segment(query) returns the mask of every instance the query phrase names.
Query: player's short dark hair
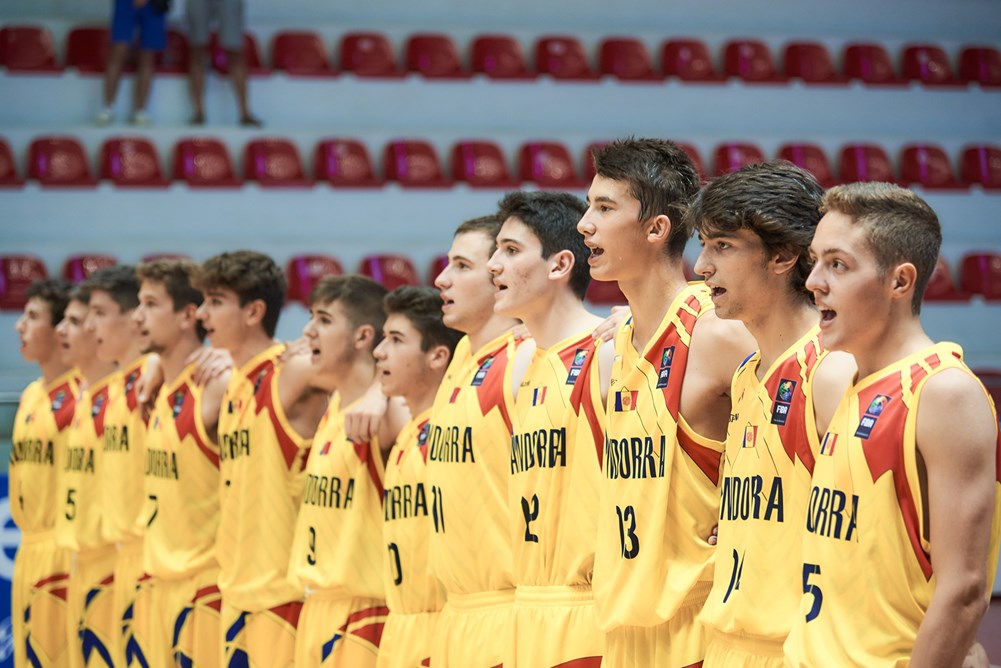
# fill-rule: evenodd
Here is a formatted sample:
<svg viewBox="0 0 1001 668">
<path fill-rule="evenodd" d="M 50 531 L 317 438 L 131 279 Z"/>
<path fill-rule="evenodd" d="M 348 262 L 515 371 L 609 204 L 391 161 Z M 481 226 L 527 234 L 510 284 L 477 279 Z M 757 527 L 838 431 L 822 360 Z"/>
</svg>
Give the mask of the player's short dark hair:
<svg viewBox="0 0 1001 668">
<path fill-rule="evenodd" d="M 435 346 L 446 346 L 451 356 L 463 333 L 444 325 L 442 317 L 442 300 L 438 290 L 430 287 L 402 286 L 385 295 L 383 302 L 384 308 L 387 316 L 397 314 L 405 316 L 419 333 L 421 338 L 421 350 L 426 352 Z"/>
<path fill-rule="evenodd" d="M 237 294 L 241 307 L 259 298 L 267 308 L 261 324 L 269 338 L 274 336 L 279 316 L 284 303 L 287 284 L 284 273 L 272 258 L 264 254 L 248 250 L 225 252 L 208 259 L 200 267 L 194 281 L 195 286 L 204 293 L 212 289 L 229 289 Z"/>
<path fill-rule="evenodd" d="M 667 140 L 648 138 L 626 138 L 592 149 L 592 155 L 596 174 L 609 179 L 628 183 L 630 193 L 640 204 L 639 220 L 645 221 L 659 215 L 666 215 L 671 221 L 671 230 L 665 250 L 670 257 L 681 257 L 688 239 L 692 234 L 692 229 L 684 224 L 684 214 L 690 200 L 699 192 L 700 182 L 698 171 L 687 153 L 675 143 Z"/>
<path fill-rule="evenodd" d="M 458 226 L 453 236 L 456 237 L 462 234 L 473 232 L 480 232 L 489 237 L 491 244 L 491 248 L 489 252 L 490 257 L 496 249 L 496 237 L 503 220 L 497 214 L 492 214 L 466 220 Z"/>
<path fill-rule="evenodd" d="M 145 282 L 159 283 L 163 285 L 172 302 L 173 312 L 178 312 L 190 305 L 200 306 L 205 298 L 201 291 L 195 288 L 192 282 L 199 269 L 197 263 L 185 258 L 164 258 L 140 263 L 135 270 L 140 283 Z M 196 325 L 196 332 L 199 339 L 203 341 L 207 335 L 203 325 L 200 320 Z"/>
<path fill-rule="evenodd" d="M 385 287 L 368 277 L 357 275 L 330 275 L 323 277 L 317 284 L 310 295 L 310 306 L 338 302 L 353 327 L 357 328 L 363 325 L 371 325 L 375 331 L 372 348 L 378 345 L 382 338 L 386 314 L 383 304 L 387 291 Z"/>
<path fill-rule="evenodd" d="M 46 303 L 50 311 L 51 325 L 56 326 L 63 318 L 65 310 L 70 298 L 71 283 L 63 278 L 47 278 L 33 281 L 27 289 L 26 294 L 27 299 L 37 299 Z"/>
<path fill-rule="evenodd" d="M 590 253 L 585 244 L 583 237 L 577 230 L 577 225 L 587 208 L 583 201 L 569 193 L 540 191 L 516 191 L 508 194 L 499 201 L 499 219 L 503 222 L 510 218 L 516 218 L 532 231 L 541 243 L 543 259 L 565 250 L 572 251 L 574 261 L 569 284 L 575 295 L 583 300 L 590 280 L 590 271 L 587 262 Z"/>
<path fill-rule="evenodd" d="M 139 284 L 135 269 L 132 265 L 117 264 L 99 269 L 89 276 L 84 282 L 92 292 L 99 290 L 107 293 L 120 308 L 122 312 L 131 311 L 138 306 L 138 296 Z"/>
<path fill-rule="evenodd" d="M 804 287 L 812 265 L 809 255 L 809 247 L 821 216 L 820 207 L 824 191 L 812 174 L 786 161 L 772 161 L 748 166 L 717 178 L 707 184 L 691 203 L 686 214 L 686 225 L 695 229 L 704 237 L 713 237 L 747 229 L 759 237 L 769 258 L 782 251 L 799 256 L 790 276 L 792 290 L 812 302 L 812 293 Z"/>
<path fill-rule="evenodd" d="M 90 299 L 92 292 L 91 286 L 85 281 L 80 283 L 72 285 L 69 292 L 69 302 L 76 301 L 80 302 L 85 305 L 89 304 Z"/>
<path fill-rule="evenodd" d="M 897 264 L 907 262 L 915 265 L 917 276 L 911 305 L 913 314 L 919 314 L 924 293 L 937 261 L 942 239 L 940 222 L 934 210 L 914 192 L 891 183 L 865 182 L 834 186 L 824 195 L 821 213 L 836 212 L 844 214 L 863 227 L 880 270 L 884 274 Z"/>
</svg>

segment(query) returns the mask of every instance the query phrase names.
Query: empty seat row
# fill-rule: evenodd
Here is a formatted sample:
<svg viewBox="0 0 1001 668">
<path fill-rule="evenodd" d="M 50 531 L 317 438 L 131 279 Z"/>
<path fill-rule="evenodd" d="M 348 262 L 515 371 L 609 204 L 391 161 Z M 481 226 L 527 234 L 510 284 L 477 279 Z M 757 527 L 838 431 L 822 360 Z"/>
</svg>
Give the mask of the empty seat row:
<svg viewBox="0 0 1001 668">
<path fill-rule="evenodd" d="M 507 157 L 496 143 L 485 140 L 458 141 L 451 147 L 449 176 L 433 146 L 425 140 L 390 140 L 382 150 L 383 176 L 378 176 L 365 144 L 353 138 L 321 139 L 314 148 L 312 178 L 308 174 L 297 148 L 288 140 L 273 137 L 248 141 L 243 150 L 244 178 L 238 176 L 228 149 L 221 140 L 209 137 L 179 139 L 173 150 L 173 178 L 195 187 L 237 187 L 246 180 L 264 186 L 308 186 L 316 182 L 351 188 L 377 187 L 388 181 L 411 187 L 447 187 L 459 181 L 473 187 L 512 189 L 523 183 L 533 183 L 539 187 L 576 190 L 586 188 L 594 174 L 590 151 L 602 142 L 588 144 L 581 159 L 582 171 L 566 146 L 554 141 L 530 141 L 519 146 L 516 170 L 510 170 Z M 958 176 L 945 149 L 933 144 L 908 144 L 899 151 L 899 173 L 886 151 L 876 144 L 847 144 L 839 150 L 837 177 L 824 150 L 813 143 L 794 143 L 782 145 L 775 155 L 811 171 L 826 188 L 838 182 L 889 181 L 931 189 L 958 189 L 976 185 L 986 189 L 1001 189 L 1001 147 L 993 145 L 969 145 L 960 151 Z M 84 147 L 72 136 L 37 137 L 28 148 L 28 176 L 46 186 L 87 187 L 97 185 Z M 107 138 L 100 149 L 100 177 L 120 186 L 161 187 L 168 185 L 157 150 L 148 139 L 139 136 Z M 713 175 L 719 175 L 768 159 L 756 144 L 733 142 L 718 145 L 713 152 Z M 22 186 L 10 147 L 0 137 L 0 186 Z M 704 177 L 708 174 L 696 147 L 682 144 Z"/>
<path fill-rule="evenodd" d="M 927 43 L 905 45 L 899 54 L 899 69 L 887 49 L 878 43 L 851 42 L 842 49 L 840 69 L 825 44 L 814 41 L 794 41 L 783 46 L 781 63 L 762 40 L 736 39 L 727 41 L 721 49 L 721 67 L 717 67 L 711 49 L 698 38 L 672 38 L 661 43 L 657 65 L 642 41 L 629 37 L 606 37 L 598 46 L 596 64 L 577 37 L 553 34 L 538 38 L 534 45 L 534 69 L 530 66 L 520 44 L 513 36 L 492 34 L 474 37 L 469 46 L 469 64 L 451 36 L 438 33 L 411 34 L 403 48 L 402 64 L 388 36 L 375 32 L 348 32 L 339 44 L 339 69 L 363 77 L 400 77 L 412 72 L 431 78 L 462 79 L 478 73 L 497 79 L 527 79 L 542 74 L 561 80 L 595 80 L 605 75 L 628 81 L 659 81 L 672 76 L 683 81 L 710 82 L 734 78 L 754 83 L 779 83 L 795 79 L 811 84 L 834 84 L 854 79 L 879 86 L 915 81 L 931 86 L 975 83 L 990 87 L 1001 86 L 1001 51 L 992 46 L 972 45 L 960 50 L 956 68 L 943 48 Z M 294 75 L 331 76 L 338 72 L 321 37 L 312 31 L 291 30 L 275 33 L 271 43 L 271 68 Z M 0 30 L 0 63 L 10 71 L 40 72 L 61 70 L 49 32 L 40 26 L 7 26 Z M 65 66 L 83 72 L 102 72 L 106 63 L 109 33 L 105 27 L 78 27 L 67 34 Z M 181 32 L 170 30 L 167 47 L 157 64 L 163 72 L 184 72 L 188 59 L 187 41 Z M 244 34 L 244 49 L 251 72 L 264 73 L 268 70 L 253 34 Z M 211 49 L 213 65 L 225 73 L 226 55 L 213 38 Z"/>
</svg>

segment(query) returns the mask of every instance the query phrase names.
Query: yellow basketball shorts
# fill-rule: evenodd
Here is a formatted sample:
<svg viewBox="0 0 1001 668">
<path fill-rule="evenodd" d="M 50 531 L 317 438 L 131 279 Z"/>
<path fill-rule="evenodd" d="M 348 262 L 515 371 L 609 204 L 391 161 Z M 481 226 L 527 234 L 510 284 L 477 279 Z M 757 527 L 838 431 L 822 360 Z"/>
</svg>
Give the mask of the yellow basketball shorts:
<svg viewBox="0 0 1001 668">
<path fill-rule="evenodd" d="M 449 593 L 447 601 L 439 617 L 432 645 L 432 661 L 435 668 L 465 668 L 470 666 L 485 667 L 500 666 L 510 654 L 512 641 L 514 589 L 462 595 Z"/>
<path fill-rule="evenodd" d="M 113 545 L 101 548 L 76 553 L 69 589 L 69 611 L 71 631 L 77 635 L 70 640 L 75 646 L 72 651 L 77 655 L 71 658 L 71 665 L 100 666 L 116 665 L 120 645 L 121 629 L 115 614 L 114 573 L 118 553 Z"/>
<path fill-rule="evenodd" d="M 296 631 L 303 605 L 301 601 L 293 601 L 262 611 L 252 612 L 229 607 L 223 597 L 222 611 L 223 665 L 245 666 L 249 668 L 290 668 L 295 665 Z"/>
<path fill-rule="evenodd" d="M 599 630 L 595 616 L 594 601 L 590 585 L 577 586 L 520 586 L 516 588 L 513 612 L 513 639 L 512 652 L 504 665 L 519 666 L 556 666 L 571 665 L 577 668 L 600 667 L 604 650 L 604 634 Z"/>
<path fill-rule="evenodd" d="M 151 659 L 148 666 L 220 666 L 223 660 L 221 625 L 222 600 L 217 585 L 219 568 L 213 567 L 204 569 L 181 579 L 151 579 L 148 586 L 141 588 L 137 603 L 137 616 L 144 616 L 147 620 L 141 626 L 137 625 L 137 635 L 143 638 L 143 647 L 149 647 Z"/>
<path fill-rule="evenodd" d="M 377 661 L 377 668 L 413 668 L 417 666 L 430 666 L 431 646 L 434 633 L 440 613 L 438 611 L 414 613 L 398 613 L 390 611 L 383 630 Z"/>
<path fill-rule="evenodd" d="M 784 664 L 783 640 L 777 640 L 741 634 L 722 633 L 713 628 L 706 628 L 707 646 L 704 668 L 783 668 Z"/>
<path fill-rule="evenodd" d="M 298 636 L 296 640 L 295 668 L 314 668 L 335 666 L 339 668 L 374 668 L 388 612 L 384 600 L 365 598 L 345 598 L 320 592 L 308 595 L 303 606 Z"/>
<path fill-rule="evenodd" d="M 56 546 L 53 531 L 37 533 L 24 533 L 15 558 L 12 582 L 12 619 L 15 660 L 16 665 L 38 665 L 60 667 L 69 666 L 70 639 L 67 598 L 70 574 L 70 552 Z"/>
<path fill-rule="evenodd" d="M 147 648 L 142 645 L 133 630 L 136 623 L 135 602 L 140 580 L 143 576 L 143 543 L 141 539 L 118 544 L 114 576 L 114 606 L 115 614 L 121 629 L 119 653 L 115 659 L 127 666 L 148 664 Z"/>
<path fill-rule="evenodd" d="M 636 666 L 663 666 L 669 668 L 694 668 L 702 666 L 706 651 L 705 627 L 696 620 L 704 605 L 706 596 L 690 594 L 688 599 L 671 619 L 657 626 L 649 627 L 621 626 L 608 631 L 605 638 L 605 659 L 603 664 L 604 668 L 632 668 Z M 706 583 L 704 594 L 708 594 L 711 583 Z"/>
</svg>

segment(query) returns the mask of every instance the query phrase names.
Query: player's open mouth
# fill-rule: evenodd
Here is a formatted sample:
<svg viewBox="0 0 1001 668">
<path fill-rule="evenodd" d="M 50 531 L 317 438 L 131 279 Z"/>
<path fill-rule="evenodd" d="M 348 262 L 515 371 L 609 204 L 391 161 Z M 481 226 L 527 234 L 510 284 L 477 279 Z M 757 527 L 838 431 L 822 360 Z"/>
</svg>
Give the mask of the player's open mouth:
<svg viewBox="0 0 1001 668">
<path fill-rule="evenodd" d="M 829 309 L 821 308 L 820 313 L 821 317 L 820 321 L 822 325 L 831 323 L 835 319 L 836 315 L 836 311 Z"/>
<path fill-rule="evenodd" d="M 715 286 L 710 286 L 711 290 L 711 295 L 713 298 L 718 297 L 726 293 L 726 290 L 727 289 Z"/>
<path fill-rule="evenodd" d="M 507 289 L 506 285 L 495 281 L 494 283 L 498 291 L 502 291 Z"/>
</svg>

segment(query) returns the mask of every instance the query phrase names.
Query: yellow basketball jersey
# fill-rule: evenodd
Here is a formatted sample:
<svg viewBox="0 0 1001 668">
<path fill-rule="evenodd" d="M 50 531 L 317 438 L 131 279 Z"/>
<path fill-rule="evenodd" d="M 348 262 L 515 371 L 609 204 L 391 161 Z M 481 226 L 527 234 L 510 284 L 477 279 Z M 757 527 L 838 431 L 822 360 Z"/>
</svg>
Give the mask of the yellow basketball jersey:
<svg viewBox="0 0 1001 668">
<path fill-rule="evenodd" d="M 310 591 L 323 591 L 326 596 L 384 599 L 383 574 L 382 510 L 384 466 L 378 441 L 356 443 L 346 437 L 339 397 L 334 395 L 317 431 L 306 468 L 307 479 L 296 523 L 289 570 L 291 578 L 300 582 Z"/>
<path fill-rule="evenodd" d="M 292 542 L 296 515 L 302 491 L 303 472 L 308 451 L 308 441 L 300 437 L 290 425 L 279 399 L 277 386 L 278 358 L 285 346 L 275 345 L 260 353 L 234 372 L 223 398 L 219 419 L 221 512 L 216 554 L 221 568 L 219 585 L 227 605 L 250 613 L 265 610 L 302 598 L 302 591 L 288 582 L 289 548 Z"/>
<path fill-rule="evenodd" d="M 511 439 L 508 491 L 515 584 L 535 586 L 591 585 L 601 473 L 600 456 L 604 440 L 604 416 L 596 360 L 597 348 L 589 330 L 564 340 L 546 350 L 537 349 L 521 383 L 515 405 L 514 432 Z"/>
<path fill-rule="evenodd" d="M 837 665 L 894 666 L 907 664 L 935 586 L 920 486 L 916 440 L 917 407 L 926 378 L 948 368 L 966 369 L 959 346 L 941 342 L 859 380 L 846 394 L 835 413 L 817 456 L 806 514 L 802 572 L 803 598 L 786 646 L 787 662 L 794 666 Z M 991 550 L 986 569 L 989 592 L 996 565 L 1001 527 L 1001 478 L 999 474 L 991 536 Z"/>
<path fill-rule="evenodd" d="M 485 344 L 479 351 L 471 351 L 468 336 L 461 339 L 434 401 L 429 427 L 427 479 L 430 487 L 433 532 L 429 554 L 431 571 L 450 593 L 465 594 L 513 588 L 510 524 L 507 508 L 507 486 L 509 475 L 512 402 L 510 363 L 517 345 L 509 332 Z"/>
<path fill-rule="evenodd" d="M 802 527 L 815 455 L 820 448 L 813 405 L 812 375 L 824 355 L 819 337 L 819 327 L 815 327 L 785 351 L 758 380 L 760 351 L 750 356 L 735 373 L 732 385 L 732 406 L 724 460 L 716 562 L 713 586 L 700 620 L 723 634 L 776 641 L 778 653 L 798 610 L 802 592 L 800 573 L 803 534 Z"/>
<path fill-rule="evenodd" d="M 144 489 L 148 501 L 144 547 L 144 567 L 149 574 L 166 579 L 182 578 L 217 564 L 215 548 L 220 515 L 219 484 L 219 448 L 211 440 L 206 432 L 202 417 L 202 389 L 192 380 L 196 365 L 189 365 L 169 384 L 162 388 L 151 413 L 145 444 Z"/>
<path fill-rule="evenodd" d="M 99 474 L 103 491 L 104 515 L 102 529 L 106 542 L 122 542 L 142 537 L 142 526 L 140 515 L 144 507 L 143 480 L 144 451 L 143 446 L 146 424 L 138 403 L 136 386 L 141 376 L 146 359 L 144 355 L 117 374 L 109 389 L 109 402 L 105 417 L 102 458 L 102 466 Z"/>
<path fill-rule="evenodd" d="M 428 554 L 430 537 L 433 530 L 430 512 L 431 499 L 426 483 L 430 408 L 408 423 L 400 432 L 386 462 L 383 516 L 384 569 L 383 576 L 387 604 L 392 614 L 412 614 L 440 610 L 446 601 L 443 587 L 428 571 Z"/>
<path fill-rule="evenodd" d="M 31 383 L 23 392 L 14 421 L 12 433 L 12 448 L 9 464 L 9 497 L 12 518 L 22 532 L 31 533 L 54 529 L 57 513 L 63 511 L 64 496 L 60 497 L 58 490 L 58 481 L 65 463 L 66 440 L 74 413 L 76 384 L 74 371 L 70 371 L 47 384 L 41 378 Z"/>
<path fill-rule="evenodd" d="M 115 372 L 106 376 L 78 394 L 73 419 L 67 435 L 67 444 L 62 475 L 60 480 L 59 509 L 56 515 L 56 541 L 61 547 L 78 551 L 94 550 L 109 545 L 102 534 L 103 492 L 98 472 L 102 464 L 105 413 L 108 406 L 110 386 L 119 374 Z"/>
<path fill-rule="evenodd" d="M 719 474 L 723 444 L 695 435 L 680 414 L 680 403 L 692 332 L 698 318 L 713 309 L 708 288 L 701 283 L 684 289 L 671 304 L 654 338 L 640 355 L 633 347 L 631 318 L 618 331 L 608 399 L 606 435 L 595 563 L 594 587 L 599 623 L 606 631 L 622 626 L 656 626 L 670 620 L 693 592 L 702 591 L 703 598 L 711 583 L 713 547 L 706 543 L 719 512 Z"/>
</svg>

